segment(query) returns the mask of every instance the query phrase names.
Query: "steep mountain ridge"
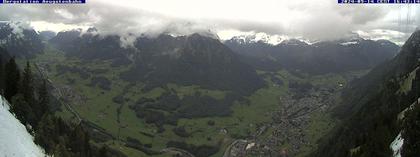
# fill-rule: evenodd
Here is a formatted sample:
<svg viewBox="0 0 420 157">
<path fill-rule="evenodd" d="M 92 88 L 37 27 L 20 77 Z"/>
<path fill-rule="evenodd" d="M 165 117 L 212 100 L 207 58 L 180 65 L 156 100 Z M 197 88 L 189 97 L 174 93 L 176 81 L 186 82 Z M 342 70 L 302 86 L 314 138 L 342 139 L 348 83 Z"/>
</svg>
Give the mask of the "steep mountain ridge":
<svg viewBox="0 0 420 157">
<path fill-rule="evenodd" d="M 32 29 L 28 29 L 21 26 L 17 24 L 5 23 L 0 23 L 0 46 L 7 50 L 7 51 L 11 53 L 12 56 L 21 57 L 33 57 L 34 55 L 42 52 L 44 48 L 44 45 L 38 34 Z"/>
<path fill-rule="evenodd" d="M 371 70 L 369 74 L 359 79 L 353 80 L 352 84 L 344 92 L 345 96 L 344 99 L 344 103 L 349 103 L 342 106 L 344 107 L 359 108 L 355 105 L 351 105 L 349 104 L 365 103 L 366 99 L 373 95 L 377 94 L 381 90 L 378 90 L 382 84 L 384 82 L 391 79 L 398 79 L 401 83 L 404 78 L 408 77 L 408 74 L 414 71 L 418 65 L 419 58 L 420 56 L 420 52 L 417 52 L 419 48 L 417 43 L 420 43 L 420 33 L 417 31 L 412 34 L 412 35 L 403 46 L 400 51 L 398 55 L 393 59 L 389 61 L 383 63 L 377 66 Z M 360 101 L 356 102 L 353 101 Z"/>
<path fill-rule="evenodd" d="M 121 47 L 120 42 L 120 38 L 117 36 L 105 36 L 105 37 L 90 33 L 86 33 L 82 34 L 81 30 L 73 30 L 71 31 L 59 32 L 56 36 L 50 39 L 49 41 L 52 45 L 65 52 L 67 57 L 77 57 L 85 61 L 91 61 L 96 59 L 103 60 L 110 60 L 114 61 L 115 65 L 125 65 L 131 63 L 127 54 L 132 54 L 135 49 L 128 49 Z"/>
<path fill-rule="evenodd" d="M 144 52 L 140 62 L 136 62 L 136 67 L 131 71 L 148 73 L 144 75 L 136 75 L 137 79 L 143 80 L 153 84 L 177 83 L 187 85 L 197 84 L 206 88 L 213 89 L 233 90 L 240 93 L 249 93 L 263 86 L 263 82 L 257 75 L 253 68 L 241 62 L 236 55 L 232 51 L 217 40 L 196 34 L 190 36 L 176 37 L 165 36 L 155 39 L 152 44 L 145 44 L 140 42 L 136 44 L 140 52 Z M 167 47 L 163 50 L 158 50 L 163 48 L 159 45 L 166 45 Z M 166 80 L 162 78 L 171 78 L 171 80 Z M 141 46 L 147 45 L 147 49 Z M 156 53 L 161 54 L 156 56 Z M 166 64 L 160 64 L 164 62 Z"/>
<path fill-rule="evenodd" d="M 50 41 L 54 46 L 63 51 L 70 57 L 77 57 L 88 62 L 94 60 L 110 60 L 114 66 L 127 65 L 133 65 L 130 69 L 120 75 L 122 79 L 131 82 L 141 81 L 146 82 L 150 89 L 171 83 L 175 83 L 183 85 L 198 85 L 210 89 L 232 90 L 241 93 L 249 94 L 265 84 L 257 74 L 255 69 L 239 60 L 236 54 L 218 40 L 197 34 L 176 37 L 163 34 L 155 38 L 145 37 L 138 37 L 134 43 L 134 47 L 125 48 L 120 45 L 120 37 L 116 36 L 107 36 L 103 37 L 87 33 L 82 35 L 77 31 L 59 33 L 53 38 Z"/>
<path fill-rule="evenodd" d="M 392 153 L 389 146 L 401 129 L 402 125 L 398 120 L 398 115 L 405 109 L 412 104 L 417 101 L 420 96 L 420 72 L 418 69 L 420 61 L 420 31 L 416 31 L 407 41 L 402 48 L 399 54 L 393 59 L 375 68 L 368 74 L 360 79 L 353 82 L 344 92 L 342 96 L 343 100 L 343 105 L 338 108 L 337 115 L 341 115 L 344 120 L 330 135 L 320 142 L 320 148 L 311 156 L 390 156 Z M 411 123 L 410 126 L 416 123 Z"/>
</svg>

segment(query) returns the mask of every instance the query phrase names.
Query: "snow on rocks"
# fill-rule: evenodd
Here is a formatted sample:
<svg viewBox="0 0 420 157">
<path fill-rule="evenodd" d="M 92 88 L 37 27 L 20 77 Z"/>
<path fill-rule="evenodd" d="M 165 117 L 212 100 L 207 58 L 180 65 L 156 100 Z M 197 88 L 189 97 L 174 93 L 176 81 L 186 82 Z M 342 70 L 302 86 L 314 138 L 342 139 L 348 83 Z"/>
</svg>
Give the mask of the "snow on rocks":
<svg viewBox="0 0 420 157">
<path fill-rule="evenodd" d="M 393 153 L 393 157 L 401 157 L 401 152 L 404 140 L 401 136 L 401 133 L 398 134 L 398 135 L 391 144 L 390 147 L 392 149 Z"/>
</svg>

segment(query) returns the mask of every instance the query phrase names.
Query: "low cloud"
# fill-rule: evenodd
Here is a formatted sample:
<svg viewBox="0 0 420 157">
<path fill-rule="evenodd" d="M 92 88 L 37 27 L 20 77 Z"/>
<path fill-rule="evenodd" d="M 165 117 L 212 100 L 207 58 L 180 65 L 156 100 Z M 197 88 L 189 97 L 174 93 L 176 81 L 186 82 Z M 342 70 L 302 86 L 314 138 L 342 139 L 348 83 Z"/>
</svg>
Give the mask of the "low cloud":
<svg viewBox="0 0 420 157">
<path fill-rule="evenodd" d="M 404 40 L 409 33 L 414 30 L 419 23 L 413 17 L 420 14 L 419 10 L 411 8 L 411 15 L 407 18 L 403 12 L 409 13 L 405 6 L 379 5 L 339 5 L 333 0 L 307 1 L 265 0 L 258 1 L 244 0 L 235 0 L 229 1 L 217 0 L 209 1 L 181 0 L 177 1 L 163 0 L 148 1 L 144 0 L 125 0 L 120 2 L 108 1 L 90 0 L 84 5 L 0 5 L 0 21 L 18 21 L 35 22 L 36 28 L 59 30 L 60 28 L 67 29 L 74 27 L 96 27 L 102 35 L 115 34 L 123 36 L 121 40 L 128 44 L 134 36 L 144 35 L 153 36 L 163 33 L 182 35 L 198 32 L 216 32 L 228 30 L 233 30 L 245 32 L 264 32 L 268 34 L 307 38 L 311 40 L 326 40 L 340 38 L 354 31 L 364 32 L 374 38 L 381 35 L 385 38 L 400 33 L 392 33 L 375 35 L 378 29 L 390 32 L 401 32 L 403 37 L 389 37 L 398 40 Z M 403 23 L 404 19 L 411 19 L 409 22 Z M 402 30 L 400 25 L 405 25 L 406 29 Z M 399 11 L 403 16 L 395 16 Z"/>
</svg>

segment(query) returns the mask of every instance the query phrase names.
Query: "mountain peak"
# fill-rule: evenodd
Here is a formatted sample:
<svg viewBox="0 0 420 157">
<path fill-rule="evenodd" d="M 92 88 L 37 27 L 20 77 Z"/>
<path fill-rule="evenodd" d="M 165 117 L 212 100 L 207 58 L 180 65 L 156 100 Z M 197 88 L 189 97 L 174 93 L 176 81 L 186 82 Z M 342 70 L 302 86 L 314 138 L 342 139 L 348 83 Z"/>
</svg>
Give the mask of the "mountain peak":
<svg viewBox="0 0 420 157">
<path fill-rule="evenodd" d="M 277 45 L 287 39 L 287 37 L 278 35 L 271 35 L 264 33 L 253 33 L 251 34 L 241 35 L 232 37 L 232 38 L 228 40 L 231 41 L 236 42 L 242 44 L 259 43 L 263 43 L 271 45 Z"/>
<path fill-rule="evenodd" d="M 213 40 L 215 39 L 211 37 L 213 36 L 209 36 L 205 34 L 198 33 L 194 33 L 192 34 L 187 36 L 187 39 L 192 40 Z"/>
<path fill-rule="evenodd" d="M 404 45 L 405 46 L 411 46 L 413 47 L 420 46 L 420 30 L 418 30 L 414 32 L 406 42 Z"/>
<path fill-rule="evenodd" d="M 285 45 L 305 45 L 303 46 L 309 45 L 309 44 L 303 41 L 296 39 L 287 39 L 289 40 L 285 40 L 280 43 L 280 44 Z"/>
<path fill-rule="evenodd" d="M 22 23 L 16 22 L 1 22 L 0 25 L 0 46 L 4 47 L 7 51 L 11 53 L 12 56 L 21 57 L 27 57 L 35 55 L 33 54 L 41 53 L 44 47 L 44 45 L 37 32 L 28 26 Z"/>
<path fill-rule="evenodd" d="M 212 38 L 218 40 L 220 40 L 219 36 L 214 32 L 210 31 L 212 30 L 208 30 L 206 31 L 196 32 L 192 34 L 188 35 L 191 36 L 195 36 L 199 35 L 200 36 Z"/>
<path fill-rule="evenodd" d="M 398 64 L 397 69 L 397 74 L 404 74 L 416 67 L 420 65 L 420 31 L 417 31 L 413 33 L 412 34 L 402 47 L 400 53 L 395 59 Z"/>
</svg>

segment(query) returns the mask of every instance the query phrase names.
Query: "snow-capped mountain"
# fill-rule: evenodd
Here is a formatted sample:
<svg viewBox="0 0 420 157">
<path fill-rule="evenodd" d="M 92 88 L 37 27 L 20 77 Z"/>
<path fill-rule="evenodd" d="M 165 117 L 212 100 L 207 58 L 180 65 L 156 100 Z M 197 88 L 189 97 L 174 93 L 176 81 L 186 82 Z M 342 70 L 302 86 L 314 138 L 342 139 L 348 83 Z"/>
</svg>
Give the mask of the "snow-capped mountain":
<svg viewBox="0 0 420 157">
<path fill-rule="evenodd" d="M 25 127 L 9 110 L 10 108 L 8 102 L 0 95 L 0 156 L 3 157 L 44 157 L 45 155 L 42 149 L 33 142 L 33 138 L 27 131 Z"/>
<path fill-rule="evenodd" d="M 224 42 L 224 44 L 240 55 L 248 56 L 248 60 L 252 58 L 261 60 L 267 60 L 275 64 L 268 66 L 264 64 L 264 67 L 270 67 L 270 69 L 276 69 L 285 68 L 291 70 L 297 70 L 311 73 L 320 74 L 334 72 L 341 72 L 351 70 L 359 70 L 368 69 L 382 62 L 395 56 L 398 51 L 399 46 L 389 41 L 383 40 L 368 40 L 358 37 L 349 37 L 345 39 L 325 41 L 319 41 L 314 43 L 310 43 L 300 39 L 289 39 L 285 37 L 274 38 L 264 34 L 256 35 L 242 36 L 238 36 Z M 250 64 L 260 63 L 255 61 L 251 61 Z"/>
<path fill-rule="evenodd" d="M 242 44 L 259 43 L 264 43 L 272 45 L 277 45 L 284 41 L 289 39 L 289 38 L 285 36 L 275 35 L 271 35 L 264 33 L 253 33 L 251 34 L 247 34 L 243 35 L 235 36 L 230 39 L 230 41 L 235 42 Z"/>
</svg>

